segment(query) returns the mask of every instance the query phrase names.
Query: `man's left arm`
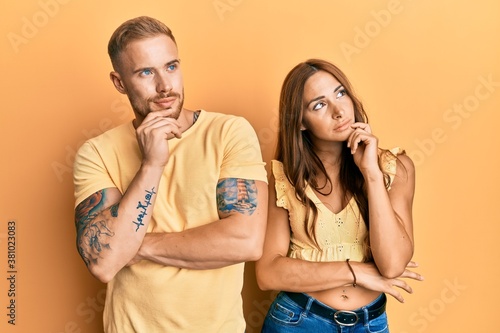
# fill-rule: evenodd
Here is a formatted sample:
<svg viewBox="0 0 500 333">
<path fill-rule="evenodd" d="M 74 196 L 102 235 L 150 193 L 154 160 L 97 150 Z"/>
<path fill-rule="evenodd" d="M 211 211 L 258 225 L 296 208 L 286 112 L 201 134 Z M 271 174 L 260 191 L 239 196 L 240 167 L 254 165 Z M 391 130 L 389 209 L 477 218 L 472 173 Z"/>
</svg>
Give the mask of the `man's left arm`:
<svg viewBox="0 0 500 333">
<path fill-rule="evenodd" d="M 262 181 L 234 178 L 220 179 L 217 185 L 217 204 L 220 219 L 216 221 L 194 228 L 172 233 L 147 233 L 139 252 L 130 264 L 133 264 L 141 260 L 149 260 L 163 265 L 194 269 L 213 269 L 248 261 L 254 261 L 260 258 L 262 254 L 267 218 L 267 184 Z"/>
</svg>

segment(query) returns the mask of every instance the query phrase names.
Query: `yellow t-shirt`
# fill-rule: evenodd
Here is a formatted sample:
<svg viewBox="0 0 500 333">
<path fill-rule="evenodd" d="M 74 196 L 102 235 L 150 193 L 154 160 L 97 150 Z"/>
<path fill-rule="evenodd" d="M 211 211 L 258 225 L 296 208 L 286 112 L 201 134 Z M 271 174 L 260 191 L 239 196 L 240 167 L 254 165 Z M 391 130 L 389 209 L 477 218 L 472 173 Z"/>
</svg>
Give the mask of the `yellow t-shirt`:
<svg viewBox="0 0 500 333">
<path fill-rule="evenodd" d="M 224 333 L 244 332 L 246 324 L 243 317 L 241 292 L 243 283 L 244 263 L 211 270 L 191 270 L 164 266 L 147 261 L 143 261 L 130 267 L 125 267 L 108 283 L 104 313 L 104 328 L 107 333 L 219 332 Z M 208 112 L 202 110 L 196 123 L 182 134 L 182 138 L 169 140 L 170 157 L 162 175 L 148 232 L 177 232 L 219 220 L 216 199 L 216 183 L 223 178 L 238 178 L 268 181 L 257 137 L 251 125 L 244 119 L 240 117 Z M 127 123 L 88 141 L 80 148 L 75 160 L 74 175 L 76 205 L 95 192 L 107 187 L 117 187 L 123 194 L 135 175 L 141 163 L 141 156 L 132 123 Z"/>
<path fill-rule="evenodd" d="M 306 194 L 318 208 L 318 217 L 315 227 L 317 246 L 307 234 L 304 228 L 304 222 L 306 214 L 305 206 L 297 199 L 294 189 L 284 173 L 283 163 L 272 159 L 272 171 L 275 179 L 276 201 L 276 206 L 284 208 L 288 211 L 291 231 L 291 242 L 288 257 L 318 262 L 352 260 L 354 261 L 363 261 L 363 242 L 367 234 L 367 228 L 353 196 L 349 202 L 340 212 L 334 213 L 325 206 L 310 187 L 306 187 Z M 383 169 L 390 177 L 390 184 L 392 184 L 396 171 L 396 154 L 400 153 L 400 149 L 396 148 L 387 153 L 380 154 L 381 162 Z"/>
</svg>

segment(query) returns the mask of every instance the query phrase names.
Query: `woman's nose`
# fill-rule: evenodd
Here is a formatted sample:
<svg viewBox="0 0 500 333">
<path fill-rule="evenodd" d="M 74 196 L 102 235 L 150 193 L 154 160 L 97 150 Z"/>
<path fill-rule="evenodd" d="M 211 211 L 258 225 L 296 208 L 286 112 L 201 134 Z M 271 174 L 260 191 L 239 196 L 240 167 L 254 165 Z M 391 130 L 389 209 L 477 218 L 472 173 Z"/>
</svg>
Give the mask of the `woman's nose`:
<svg viewBox="0 0 500 333">
<path fill-rule="evenodd" d="M 332 113 L 332 118 L 337 119 L 339 119 L 343 117 L 344 112 L 342 108 L 338 105 L 334 103 L 333 102 Z"/>
</svg>

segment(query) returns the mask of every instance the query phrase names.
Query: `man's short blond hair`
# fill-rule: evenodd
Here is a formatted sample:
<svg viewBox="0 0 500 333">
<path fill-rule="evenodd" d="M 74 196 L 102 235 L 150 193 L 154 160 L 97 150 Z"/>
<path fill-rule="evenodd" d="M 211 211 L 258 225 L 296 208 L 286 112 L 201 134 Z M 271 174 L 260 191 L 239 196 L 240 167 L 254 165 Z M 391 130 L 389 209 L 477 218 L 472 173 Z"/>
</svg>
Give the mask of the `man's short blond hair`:
<svg viewBox="0 0 500 333">
<path fill-rule="evenodd" d="M 111 37 L 108 44 L 108 52 L 114 69 L 116 70 L 120 54 L 130 42 L 137 40 L 153 37 L 160 35 L 165 35 L 172 39 L 175 44 L 176 42 L 171 30 L 165 24 L 158 20 L 147 16 L 141 16 L 126 21 L 119 26 L 114 32 Z"/>
</svg>

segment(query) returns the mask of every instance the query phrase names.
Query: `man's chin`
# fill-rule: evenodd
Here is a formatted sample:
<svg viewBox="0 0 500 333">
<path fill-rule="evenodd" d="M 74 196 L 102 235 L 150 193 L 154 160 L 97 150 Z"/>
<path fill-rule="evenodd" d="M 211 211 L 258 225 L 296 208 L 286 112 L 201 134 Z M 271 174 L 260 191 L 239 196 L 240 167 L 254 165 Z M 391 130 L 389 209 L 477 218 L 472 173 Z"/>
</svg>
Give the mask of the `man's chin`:
<svg viewBox="0 0 500 333">
<path fill-rule="evenodd" d="M 178 119 L 177 118 L 179 117 L 180 113 L 180 111 L 175 108 L 170 107 L 168 108 L 153 110 L 150 111 L 151 113 L 156 112 L 169 112 L 163 116 L 165 117 Z"/>
</svg>

